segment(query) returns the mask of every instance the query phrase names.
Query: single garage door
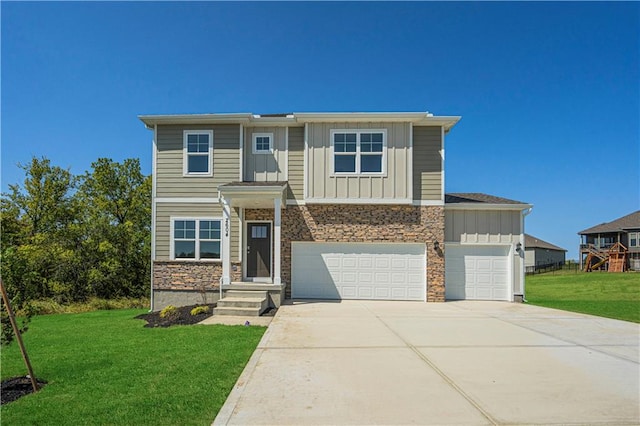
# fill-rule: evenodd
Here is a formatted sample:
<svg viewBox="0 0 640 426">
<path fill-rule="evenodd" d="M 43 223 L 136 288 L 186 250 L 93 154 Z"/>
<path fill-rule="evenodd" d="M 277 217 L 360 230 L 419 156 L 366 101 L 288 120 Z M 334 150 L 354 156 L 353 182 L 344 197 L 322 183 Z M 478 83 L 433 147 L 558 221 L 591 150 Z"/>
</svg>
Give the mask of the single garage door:
<svg viewBox="0 0 640 426">
<path fill-rule="evenodd" d="M 425 244 L 363 243 L 338 243 L 292 242 L 292 298 L 345 299 L 414 300 L 425 300 L 426 282 Z"/>
<path fill-rule="evenodd" d="M 509 246 L 474 246 L 464 245 L 458 246 L 448 245 L 445 250 L 445 282 L 446 290 L 445 294 L 447 300 L 459 300 L 463 299 L 474 300 L 511 300 Z"/>
</svg>

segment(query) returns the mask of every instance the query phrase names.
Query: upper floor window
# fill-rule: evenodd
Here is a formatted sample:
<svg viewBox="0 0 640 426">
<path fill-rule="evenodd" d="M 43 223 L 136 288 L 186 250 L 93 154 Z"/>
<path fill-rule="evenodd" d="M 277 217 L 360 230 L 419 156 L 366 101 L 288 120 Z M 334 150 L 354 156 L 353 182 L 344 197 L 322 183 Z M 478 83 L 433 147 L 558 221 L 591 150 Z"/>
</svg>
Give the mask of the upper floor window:
<svg viewBox="0 0 640 426">
<path fill-rule="evenodd" d="M 639 247 L 640 245 L 640 232 L 631 232 L 633 233 L 629 233 L 629 246 L 632 247 Z"/>
<path fill-rule="evenodd" d="M 253 154 L 267 154 L 273 152 L 273 133 L 253 133 L 253 146 L 252 150 Z"/>
<path fill-rule="evenodd" d="M 213 139 L 213 132 L 201 130 L 185 130 L 184 135 L 183 160 L 184 172 L 184 176 L 212 176 Z"/>
<path fill-rule="evenodd" d="M 189 259 L 193 260 L 216 259 L 221 259 L 221 221 L 217 219 L 193 219 L 189 218 L 185 219 L 172 219 L 171 251 L 171 259 Z"/>
<path fill-rule="evenodd" d="M 333 130 L 331 133 L 333 152 L 333 174 L 381 174 L 385 172 L 386 156 L 386 130 Z"/>
</svg>

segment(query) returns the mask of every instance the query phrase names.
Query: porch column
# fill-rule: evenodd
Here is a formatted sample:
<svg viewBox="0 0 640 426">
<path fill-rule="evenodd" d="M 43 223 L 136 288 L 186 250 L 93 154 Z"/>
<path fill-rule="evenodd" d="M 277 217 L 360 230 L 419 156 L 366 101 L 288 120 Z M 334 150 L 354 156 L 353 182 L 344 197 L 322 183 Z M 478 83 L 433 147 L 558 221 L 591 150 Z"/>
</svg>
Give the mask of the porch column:
<svg viewBox="0 0 640 426">
<path fill-rule="evenodd" d="M 273 284 L 280 285 L 281 283 L 281 205 L 282 201 L 281 198 L 274 198 L 274 233 L 273 237 L 274 241 L 274 263 L 273 280 Z"/>
<path fill-rule="evenodd" d="M 231 222 L 230 213 L 230 205 L 226 199 L 222 198 L 223 221 L 222 226 L 223 227 L 222 232 L 222 270 L 221 285 L 229 285 L 231 282 L 230 271 L 231 273 L 231 259 L 230 228 Z"/>
</svg>

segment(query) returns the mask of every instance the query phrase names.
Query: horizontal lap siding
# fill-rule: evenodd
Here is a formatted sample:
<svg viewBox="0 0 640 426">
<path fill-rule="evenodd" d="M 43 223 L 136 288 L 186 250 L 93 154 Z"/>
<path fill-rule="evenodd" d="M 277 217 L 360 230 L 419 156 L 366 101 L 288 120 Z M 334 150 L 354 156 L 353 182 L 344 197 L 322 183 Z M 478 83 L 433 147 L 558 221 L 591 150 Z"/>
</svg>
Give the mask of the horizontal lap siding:
<svg viewBox="0 0 640 426">
<path fill-rule="evenodd" d="M 397 199 L 409 199 L 408 183 L 409 179 L 407 172 L 411 152 L 409 140 L 409 123 L 315 123 L 309 125 L 308 139 L 309 149 L 308 173 L 307 178 L 308 196 L 311 200 L 315 199 L 376 199 L 393 201 Z M 331 130 L 335 129 L 387 129 L 387 139 L 386 176 L 331 176 L 332 165 Z"/>
<path fill-rule="evenodd" d="M 197 126 L 170 125 L 158 127 L 157 140 L 156 197 L 217 197 L 218 185 L 239 180 L 239 163 L 240 159 L 239 140 L 239 125 L 229 125 Z M 213 177 L 183 177 L 183 130 L 213 130 Z"/>
<path fill-rule="evenodd" d="M 291 127 L 289 130 L 289 140 L 288 145 L 289 149 L 288 156 L 288 180 L 290 191 L 287 198 L 302 201 L 304 198 L 304 127 Z"/>
<path fill-rule="evenodd" d="M 156 260 L 170 260 L 170 217 L 210 217 L 223 219 L 222 207 L 218 204 L 190 203 L 158 203 L 156 207 Z M 230 231 L 231 239 L 231 257 L 232 261 L 238 260 L 239 246 L 239 218 L 235 209 L 231 209 L 231 227 Z"/>
<path fill-rule="evenodd" d="M 441 127 L 427 126 L 414 126 L 413 131 L 413 195 L 415 200 L 440 200 L 442 196 L 442 158 L 440 152 L 442 145 Z"/>
</svg>

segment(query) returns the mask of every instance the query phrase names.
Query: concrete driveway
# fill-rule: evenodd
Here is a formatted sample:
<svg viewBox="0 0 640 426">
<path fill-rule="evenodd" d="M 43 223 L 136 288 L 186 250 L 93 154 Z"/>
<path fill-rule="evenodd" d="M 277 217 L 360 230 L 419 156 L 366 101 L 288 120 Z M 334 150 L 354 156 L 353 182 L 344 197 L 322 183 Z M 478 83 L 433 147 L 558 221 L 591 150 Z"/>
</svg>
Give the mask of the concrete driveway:
<svg viewBox="0 0 640 426">
<path fill-rule="evenodd" d="M 414 424 L 429 425 L 461 424 L 468 425 L 502 424 L 640 424 L 640 368 L 639 363 L 640 325 L 636 324 L 526 305 L 500 302 L 452 302 L 433 304 L 415 302 L 349 301 L 333 302 L 297 301 L 281 307 L 213 424 Z"/>
</svg>

